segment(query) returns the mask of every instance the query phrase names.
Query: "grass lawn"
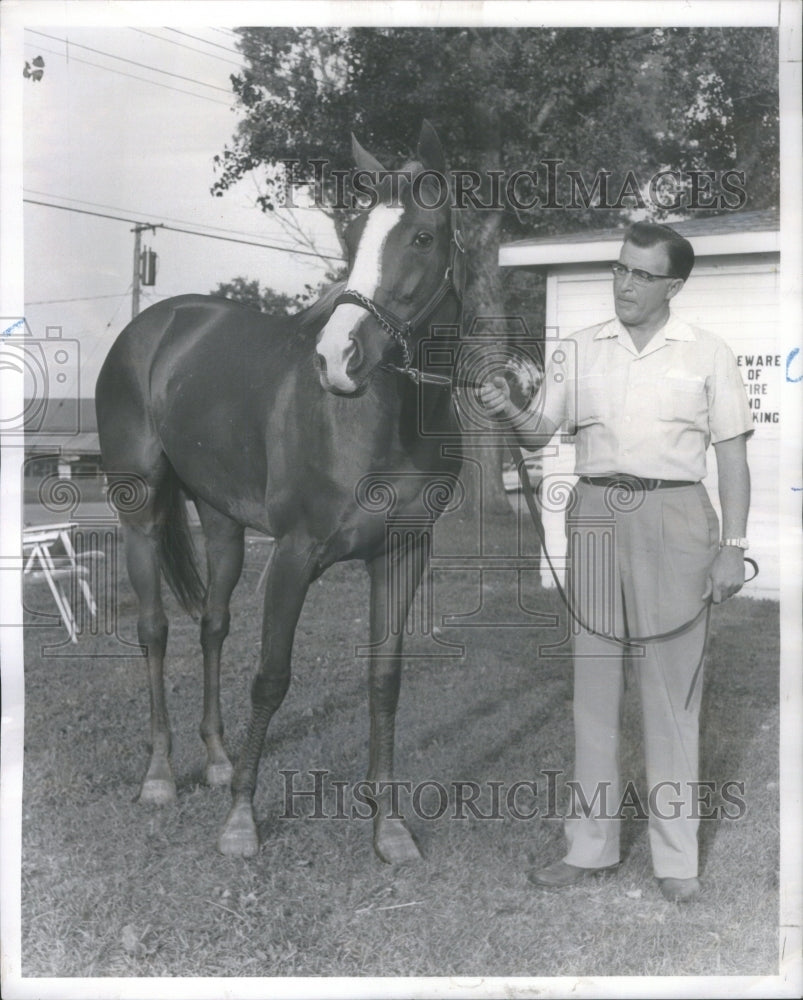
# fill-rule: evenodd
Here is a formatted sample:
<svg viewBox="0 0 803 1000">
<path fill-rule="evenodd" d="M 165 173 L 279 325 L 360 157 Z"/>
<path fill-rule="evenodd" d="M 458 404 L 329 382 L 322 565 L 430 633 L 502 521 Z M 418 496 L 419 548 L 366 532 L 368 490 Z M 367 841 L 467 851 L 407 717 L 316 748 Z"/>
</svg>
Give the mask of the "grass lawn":
<svg viewBox="0 0 803 1000">
<path fill-rule="evenodd" d="M 311 818 L 303 801 L 297 819 L 283 819 L 285 770 L 298 770 L 297 784 L 312 787 L 311 769 L 327 770 L 331 780 L 353 783 L 365 777 L 367 749 L 367 660 L 353 652 L 367 637 L 367 578 L 360 564 L 340 564 L 312 587 L 297 632 L 293 686 L 269 731 L 256 799 L 262 848 L 254 860 L 225 859 L 214 848 L 230 795 L 202 784 L 201 675 L 196 623 L 173 610 L 168 656 L 168 699 L 173 725 L 178 802 L 166 808 L 140 806 L 135 801 L 146 763 L 149 706 L 142 659 L 128 655 L 113 636 L 83 636 L 78 647 L 41 656 L 42 643 L 62 641 L 62 629 L 30 629 L 26 650 L 26 736 L 23 815 L 22 967 L 24 976 L 447 976 L 768 975 L 778 971 L 778 605 L 737 597 L 715 612 L 704 700 L 701 779 L 744 782 L 744 815 L 701 823 L 703 897 L 686 908 L 664 902 L 652 877 L 644 820 L 625 823 L 625 860 L 618 872 L 556 895 L 537 891 L 526 879 L 529 868 L 562 855 L 562 822 L 548 817 L 454 818 L 452 804 L 440 819 L 410 818 L 425 859 L 417 865 L 386 867 L 373 856 L 369 821 Z M 412 636 L 405 670 L 397 728 L 397 777 L 418 784 L 475 781 L 483 788 L 482 813 L 489 813 L 489 789 L 535 780 L 542 807 L 548 769 L 570 777 L 572 746 L 569 660 L 537 656 L 537 646 L 559 635 L 547 618 L 562 611 L 556 593 L 537 586 L 535 574 L 494 571 L 448 567 L 448 555 L 471 552 L 476 526 L 452 513 L 437 528 L 433 597 L 440 639 L 465 646 L 461 656 L 436 657 L 430 636 Z M 253 539 L 233 604 L 233 629 L 224 649 L 223 707 L 229 748 L 236 754 L 247 722 L 249 685 L 257 660 L 261 596 L 256 589 L 269 544 Z M 635 685 L 628 685 L 623 770 L 644 788 Z M 487 555 L 515 552 L 515 518 L 488 519 L 483 537 Z M 119 570 L 119 636 L 134 641 L 136 611 L 132 592 Z M 48 610 L 46 590 L 29 592 L 28 605 Z M 443 614 L 470 616 L 457 625 L 443 625 Z M 421 799 L 425 812 L 435 812 L 432 798 Z"/>
</svg>

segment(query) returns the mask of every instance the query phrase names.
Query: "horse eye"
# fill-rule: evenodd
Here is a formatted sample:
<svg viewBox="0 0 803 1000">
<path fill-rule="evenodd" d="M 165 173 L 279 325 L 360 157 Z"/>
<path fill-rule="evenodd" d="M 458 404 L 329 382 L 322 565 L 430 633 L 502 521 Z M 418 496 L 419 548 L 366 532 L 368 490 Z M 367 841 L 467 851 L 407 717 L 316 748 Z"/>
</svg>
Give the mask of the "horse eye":
<svg viewBox="0 0 803 1000">
<path fill-rule="evenodd" d="M 425 230 L 417 234 L 414 239 L 413 245 L 419 248 L 426 248 L 430 247 L 433 241 L 433 235 Z"/>
</svg>

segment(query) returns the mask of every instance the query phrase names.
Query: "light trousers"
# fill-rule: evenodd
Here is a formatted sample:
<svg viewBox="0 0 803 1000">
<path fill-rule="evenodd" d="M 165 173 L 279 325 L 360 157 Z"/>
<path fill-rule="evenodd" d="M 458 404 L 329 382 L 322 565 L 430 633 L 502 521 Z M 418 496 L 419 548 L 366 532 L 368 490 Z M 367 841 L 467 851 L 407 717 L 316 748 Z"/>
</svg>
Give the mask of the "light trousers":
<svg viewBox="0 0 803 1000">
<path fill-rule="evenodd" d="M 697 833 L 699 824 L 698 777 L 699 718 L 707 618 L 702 600 L 708 572 L 719 547 L 719 524 L 703 485 L 631 491 L 579 482 L 567 521 L 570 596 L 582 625 L 573 624 L 575 764 L 574 779 L 581 794 L 566 817 L 567 862 L 580 867 L 604 867 L 619 862 L 622 795 L 634 781 L 630 775 L 623 785 L 619 761 L 624 662 L 628 657 L 638 684 L 642 709 L 647 789 L 639 789 L 640 802 L 648 813 L 649 840 L 655 877 L 689 878 L 698 875 Z M 644 637 L 670 631 L 700 615 L 693 625 L 672 638 L 624 647 L 609 637 Z"/>
</svg>

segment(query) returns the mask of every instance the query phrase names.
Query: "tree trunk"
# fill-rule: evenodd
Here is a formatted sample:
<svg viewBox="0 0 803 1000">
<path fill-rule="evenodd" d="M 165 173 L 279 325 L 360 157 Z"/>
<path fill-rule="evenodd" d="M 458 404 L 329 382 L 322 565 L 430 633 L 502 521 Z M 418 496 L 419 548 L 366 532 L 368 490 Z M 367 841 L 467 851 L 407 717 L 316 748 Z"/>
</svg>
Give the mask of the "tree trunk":
<svg viewBox="0 0 803 1000">
<path fill-rule="evenodd" d="M 498 254 L 502 222 L 502 208 L 469 208 L 461 220 L 468 252 L 469 278 L 466 293 L 463 336 L 487 331 L 489 320 L 497 321 L 505 314 L 498 265 Z M 500 171 L 502 160 L 501 149 L 502 139 L 499 127 L 499 114 L 482 100 L 476 100 L 473 109 L 478 149 L 477 162 L 471 166 L 482 174 L 478 194 L 480 204 L 492 204 L 490 171 Z M 472 455 L 482 463 L 482 477 L 483 509 L 489 513 L 508 513 L 512 510 L 502 482 L 502 467 L 506 452 L 501 437 L 498 443 L 488 441 L 487 445 L 472 451 Z M 498 323 L 499 339 L 505 339 L 505 323 Z M 499 340 L 489 341 L 489 349 L 498 350 Z M 478 86 L 478 93 L 486 89 Z"/>
</svg>

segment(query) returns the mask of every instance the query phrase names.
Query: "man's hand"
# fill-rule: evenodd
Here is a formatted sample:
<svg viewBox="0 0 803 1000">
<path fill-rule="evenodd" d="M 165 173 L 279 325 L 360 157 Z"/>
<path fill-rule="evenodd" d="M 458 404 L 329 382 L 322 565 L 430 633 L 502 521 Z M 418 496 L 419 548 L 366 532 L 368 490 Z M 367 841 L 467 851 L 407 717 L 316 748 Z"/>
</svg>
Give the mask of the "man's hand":
<svg viewBox="0 0 803 1000">
<path fill-rule="evenodd" d="M 508 422 L 508 429 L 514 436 L 518 444 L 529 451 L 535 451 L 545 447 L 557 431 L 557 426 L 542 414 L 521 409 L 511 400 L 509 385 L 503 377 L 496 376 L 491 381 L 484 383 L 478 392 L 479 400 L 490 415 L 499 420 Z"/>
<path fill-rule="evenodd" d="M 509 388 L 504 378 L 497 376 L 490 383 L 485 382 L 478 392 L 481 404 L 495 417 L 501 417 L 512 419 L 518 411 L 511 401 Z"/>
<path fill-rule="evenodd" d="M 740 590 L 744 582 L 745 573 L 743 552 L 739 547 L 726 545 L 721 547 L 711 567 L 706 586 L 702 598 L 705 602 L 710 597 L 714 604 L 722 603 Z"/>
</svg>

